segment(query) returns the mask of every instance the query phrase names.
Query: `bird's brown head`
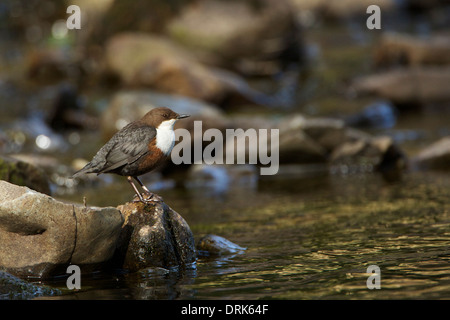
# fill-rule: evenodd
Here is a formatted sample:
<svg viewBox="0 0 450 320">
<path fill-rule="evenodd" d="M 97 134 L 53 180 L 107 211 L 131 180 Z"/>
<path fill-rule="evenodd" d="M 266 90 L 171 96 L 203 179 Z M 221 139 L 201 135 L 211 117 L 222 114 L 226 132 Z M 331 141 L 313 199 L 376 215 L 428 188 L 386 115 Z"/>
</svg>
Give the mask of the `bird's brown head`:
<svg viewBox="0 0 450 320">
<path fill-rule="evenodd" d="M 140 120 L 149 125 L 153 126 L 157 128 L 163 123 L 167 123 L 169 125 L 173 125 L 177 120 L 189 117 L 189 115 L 181 114 L 181 115 L 166 107 L 160 107 L 152 109 Z"/>
</svg>

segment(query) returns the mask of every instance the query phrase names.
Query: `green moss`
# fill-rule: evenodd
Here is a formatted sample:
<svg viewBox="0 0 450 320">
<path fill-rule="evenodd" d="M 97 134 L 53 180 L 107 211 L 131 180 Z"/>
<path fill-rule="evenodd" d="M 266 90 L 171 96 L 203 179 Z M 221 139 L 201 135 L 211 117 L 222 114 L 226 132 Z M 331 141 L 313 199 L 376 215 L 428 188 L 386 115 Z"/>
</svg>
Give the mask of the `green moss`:
<svg viewBox="0 0 450 320">
<path fill-rule="evenodd" d="M 43 170 L 25 162 L 1 156 L 0 155 L 0 180 L 4 180 L 19 186 L 25 186 L 42 193 L 50 194 L 50 188 L 48 180 L 46 175 Z"/>
</svg>

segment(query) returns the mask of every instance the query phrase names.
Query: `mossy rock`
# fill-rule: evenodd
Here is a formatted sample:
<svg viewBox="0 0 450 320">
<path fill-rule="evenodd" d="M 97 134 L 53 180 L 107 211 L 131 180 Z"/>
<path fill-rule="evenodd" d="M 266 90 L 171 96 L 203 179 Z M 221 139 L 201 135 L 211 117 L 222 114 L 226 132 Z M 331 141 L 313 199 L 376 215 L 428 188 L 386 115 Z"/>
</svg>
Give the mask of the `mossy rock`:
<svg viewBox="0 0 450 320">
<path fill-rule="evenodd" d="M 0 179 L 21 186 L 25 186 L 36 191 L 50 195 L 50 187 L 48 178 L 46 174 L 42 169 L 38 168 L 31 164 L 19 160 L 4 156 L 0 156 Z"/>
</svg>

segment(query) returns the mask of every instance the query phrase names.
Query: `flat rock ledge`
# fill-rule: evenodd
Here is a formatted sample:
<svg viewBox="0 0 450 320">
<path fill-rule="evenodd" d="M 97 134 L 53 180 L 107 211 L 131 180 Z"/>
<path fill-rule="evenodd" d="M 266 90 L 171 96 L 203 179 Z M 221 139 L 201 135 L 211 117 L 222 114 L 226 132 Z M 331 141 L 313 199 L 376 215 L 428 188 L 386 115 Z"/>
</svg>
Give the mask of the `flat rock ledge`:
<svg viewBox="0 0 450 320">
<path fill-rule="evenodd" d="M 64 203 L 44 194 L 0 180 L 0 270 L 22 278 L 38 278 L 42 279 L 64 274 L 70 264 L 78 265 L 83 273 L 110 266 L 122 268 L 132 271 L 148 267 L 161 267 L 168 268 L 182 264 L 187 264 L 195 261 L 196 254 L 193 234 L 184 219 L 163 202 L 157 202 L 145 205 L 138 202 L 130 202 L 118 207 L 88 207 L 78 204 Z"/>
</svg>

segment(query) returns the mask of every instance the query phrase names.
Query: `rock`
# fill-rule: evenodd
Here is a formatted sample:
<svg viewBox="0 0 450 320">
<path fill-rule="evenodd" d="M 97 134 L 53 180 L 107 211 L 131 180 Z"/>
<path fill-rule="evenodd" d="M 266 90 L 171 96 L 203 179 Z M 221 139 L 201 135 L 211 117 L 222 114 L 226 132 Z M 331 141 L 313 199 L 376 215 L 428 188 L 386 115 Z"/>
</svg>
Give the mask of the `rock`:
<svg viewBox="0 0 450 320">
<path fill-rule="evenodd" d="M 280 163 L 284 164 L 289 163 L 311 163 L 326 162 L 326 150 L 323 148 L 303 131 L 296 129 L 284 130 L 280 133 L 279 148 Z"/>
<path fill-rule="evenodd" d="M 4 180 L 12 183 L 17 185 L 26 186 L 32 189 L 46 194 L 50 194 L 50 187 L 49 180 L 47 176 L 44 171 L 37 167 L 27 162 L 12 158 L 4 156 L 0 156 L 0 180 Z"/>
<path fill-rule="evenodd" d="M 279 153 L 279 164 L 310 164 L 329 163 L 334 166 L 338 161 L 341 165 L 363 164 L 362 157 L 375 158 L 369 162 L 374 165 L 380 162 L 387 151 L 380 143 L 383 139 L 375 138 L 368 134 L 356 129 L 347 126 L 343 120 L 330 118 L 306 118 L 301 115 L 297 114 L 285 118 L 281 120 L 261 119 L 256 118 L 236 121 L 236 125 L 242 125 L 244 132 L 239 136 L 244 137 L 248 128 L 255 128 L 259 140 L 258 129 L 279 129 L 279 144 L 274 146 Z M 257 153 L 257 145 L 246 143 L 244 150 L 237 149 L 237 143 L 231 143 L 226 146 L 226 152 L 234 152 L 236 160 L 239 152 L 244 152 L 246 160 L 251 152 Z M 402 154 L 399 148 L 395 146 L 395 154 Z M 394 146 L 393 141 L 389 140 L 388 146 Z M 269 139 L 267 143 L 269 148 L 273 142 Z"/>
<path fill-rule="evenodd" d="M 13 274 L 21 277 L 46 278 L 60 274 L 65 274 L 67 266 L 71 264 L 79 265 L 83 271 L 83 266 L 90 267 L 107 261 L 113 256 L 123 219 L 119 211 L 111 207 L 105 208 L 87 207 L 60 202 L 48 196 L 23 187 L 17 186 L 4 181 L 0 181 L 0 241 L 2 245 L 0 249 L 0 267 Z"/>
<path fill-rule="evenodd" d="M 161 37 L 143 34 L 124 33 L 113 36 L 106 45 L 105 57 L 108 69 L 117 74 L 127 87 L 145 87 L 166 93 L 178 94 L 207 101 L 219 101 L 223 99 L 227 90 L 220 81 L 209 69 L 196 61 L 186 50 L 167 39 Z"/>
<path fill-rule="evenodd" d="M 374 58 L 376 65 L 381 66 L 401 64 L 414 66 L 423 65 L 441 65 L 450 64 L 450 35 L 434 35 L 425 39 L 404 34 L 392 33 L 387 33 L 382 36 L 374 54 Z"/>
<path fill-rule="evenodd" d="M 62 50 L 52 49 L 45 50 L 32 50 L 26 60 L 27 76 L 31 80 L 41 84 L 55 83 L 62 80 L 70 75 L 71 72 L 70 67 L 70 59 Z"/>
<path fill-rule="evenodd" d="M 76 4 L 83 8 L 82 12 L 88 11 L 86 15 L 89 22 L 82 26 L 84 32 L 86 32 L 84 28 L 88 28 L 88 43 L 94 47 L 100 45 L 104 45 L 105 40 L 118 33 L 125 31 L 134 31 L 146 33 L 158 33 L 164 30 L 167 21 L 176 15 L 187 2 L 191 2 L 193 0 L 185 0 L 177 2 L 157 1 L 139 1 L 133 2 L 118 0 L 120 1 L 85 1 L 81 4 L 77 4 L 81 0 L 77 0 Z M 90 21 L 94 14 L 94 21 Z M 82 24 L 84 24 L 82 15 Z"/>
<path fill-rule="evenodd" d="M 419 168 L 423 169 L 446 170 L 450 169 L 450 135 L 435 142 L 421 151 L 412 159 L 412 163 Z"/>
<path fill-rule="evenodd" d="M 414 105 L 439 102 L 446 102 L 450 101 L 450 90 L 448 90 L 448 83 L 450 83 L 450 66 L 444 67 L 415 67 L 398 69 L 377 74 L 366 76 L 355 80 L 353 84 L 353 89 L 360 95 L 374 95 L 389 100 L 398 105 Z"/>
<path fill-rule="evenodd" d="M 192 232 L 184 219 L 176 212 L 163 202 L 156 202 L 152 204 L 144 204 L 140 202 L 130 202 L 118 207 L 125 218 L 116 255 L 114 260 L 123 268 L 134 271 L 150 267 L 158 267 L 167 268 L 185 265 L 195 262 L 196 256 L 194 238 Z"/>
<path fill-rule="evenodd" d="M 349 135 L 348 129 L 342 120 L 329 118 L 306 118 L 301 115 L 293 115 L 284 120 L 279 124 L 280 132 L 280 163 L 323 163 L 327 162 L 330 153 L 338 146 L 352 138 Z"/>
<path fill-rule="evenodd" d="M 350 173 L 354 171 L 370 172 L 375 171 L 381 172 L 386 179 L 392 180 L 400 176 L 407 165 L 406 154 L 388 137 L 374 137 L 362 131 L 346 126 L 344 120 L 327 118 L 314 118 L 306 119 L 298 114 L 280 123 L 280 128 L 286 128 L 285 134 L 280 133 L 280 163 L 326 163 L 332 172 Z M 281 140 L 283 135 L 286 136 L 287 142 L 282 145 Z M 305 155 L 310 155 L 309 161 L 305 161 Z M 308 144 L 311 148 L 306 152 Z M 317 156 L 313 159 L 314 151 Z M 291 154 L 286 152 L 292 150 Z"/>
<path fill-rule="evenodd" d="M 287 130 L 286 134 L 293 131 L 300 130 L 312 141 L 317 145 L 316 149 L 321 148 L 320 154 L 323 156 L 327 154 L 337 146 L 348 140 L 347 133 L 347 128 L 342 120 L 330 118 L 306 118 L 300 115 L 295 116 L 291 116 L 280 124 L 280 128 L 284 128 Z"/>
<path fill-rule="evenodd" d="M 385 181 L 390 182 L 395 182 L 401 180 L 402 177 L 405 170 L 409 168 L 410 162 L 407 156 L 399 146 L 394 143 L 391 138 L 385 137 L 380 137 L 379 139 L 375 139 L 374 143 L 382 153 L 382 157 L 376 165 L 375 168 L 377 172 L 381 173 L 381 174 Z"/>
<path fill-rule="evenodd" d="M 209 234 L 201 238 L 197 244 L 197 248 L 200 254 L 206 256 L 214 256 L 221 255 L 234 254 L 242 252 L 246 250 L 246 249 L 220 236 Z"/>
<path fill-rule="evenodd" d="M 26 300 L 44 296 L 48 296 L 61 295 L 61 290 L 38 284 L 29 283 L 6 272 L 0 271 L 0 300 Z"/>
<path fill-rule="evenodd" d="M 366 10 L 371 5 L 375 5 L 379 6 L 382 12 L 387 12 L 390 10 L 395 8 L 396 4 L 395 0 L 344 0 L 338 1 L 316 0 L 290 0 L 294 9 L 300 13 L 309 12 L 318 15 L 322 15 L 328 18 L 328 17 L 340 19 L 355 16 L 361 16 L 366 17 Z"/>
<path fill-rule="evenodd" d="M 348 116 L 345 120 L 346 125 L 350 127 L 371 128 L 381 128 L 383 129 L 392 128 L 395 124 L 397 120 L 397 111 L 395 107 L 388 101 L 378 101 L 371 104 L 366 107 L 360 112 Z"/>
<path fill-rule="evenodd" d="M 229 1 L 212 0 L 204 1 L 200 0 L 184 6 L 179 15 L 170 21 L 166 28 L 169 36 L 193 51 L 202 59 L 210 64 L 218 65 L 224 68 L 238 70 L 239 73 L 264 75 L 278 73 L 282 67 L 291 63 L 299 63 L 303 55 L 303 47 L 300 30 L 297 26 L 295 17 L 288 2 L 283 0 Z"/>
<path fill-rule="evenodd" d="M 305 122 L 303 116 L 299 115 L 293 115 L 283 120 L 259 117 L 243 118 L 232 122 L 232 129 L 241 129 L 244 131 L 236 131 L 234 135 L 238 138 L 231 140 L 226 138 L 225 154 L 234 154 L 234 163 L 237 163 L 237 158 L 245 158 L 248 164 L 250 154 L 259 155 L 259 147 L 260 141 L 266 141 L 267 148 L 267 152 L 270 153 L 271 148 L 278 151 L 279 159 L 279 163 L 299 163 L 322 162 L 326 161 L 326 151 L 315 141 L 304 132 L 299 124 Z M 278 141 L 272 141 L 272 129 L 279 130 Z M 255 143 L 249 142 L 247 137 L 255 136 L 259 140 Z M 240 143 L 237 141 L 245 141 L 244 148 L 239 148 Z M 260 165 L 259 158 L 258 156 L 256 165 Z M 267 128 L 267 132 L 259 130 Z"/>
<path fill-rule="evenodd" d="M 121 33 L 112 37 L 106 44 L 105 57 L 106 64 L 105 71 L 117 75 L 125 86 L 135 88 L 146 88 L 170 94 L 176 94 L 201 100 L 220 105 L 237 98 L 258 104 L 264 102 L 264 95 L 250 88 L 243 78 L 234 73 L 205 65 L 201 63 L 189 52 L 181 46 L 166 38 L 154 35 L 130 33 Z"/>
<path fill-rule="evenodd" d="M 106 262 L 113 256 L 115 247 L 117 243 L 120 234 L 121 226 L 124 220 L 121 214 L 116 208 L 110 207 L 101 208 L 95 207 L 88 207 L 74 206 L 74 210 L 76 222 L 76 241 L 74 249 L 72 253 L 71 264 L 82 265 L 96 264 Z"/>
<path fill-rule="evenodd" d="M 336 148 L 332 153 L 329 160 L 331 168 L 340 168 L 340 173 L 372 172 L 378 170 L 383 173 L 390 174 L 393 172 L 402 172 L 406 167 L 406 157 L 402 151 L 394 143 L 392 138 L 383 136 L 377 137 L 362 138 L 352 141 L 346 142 Z"/>
</svg>

